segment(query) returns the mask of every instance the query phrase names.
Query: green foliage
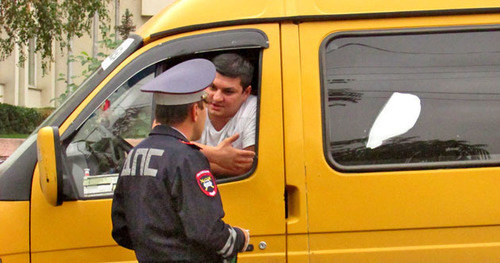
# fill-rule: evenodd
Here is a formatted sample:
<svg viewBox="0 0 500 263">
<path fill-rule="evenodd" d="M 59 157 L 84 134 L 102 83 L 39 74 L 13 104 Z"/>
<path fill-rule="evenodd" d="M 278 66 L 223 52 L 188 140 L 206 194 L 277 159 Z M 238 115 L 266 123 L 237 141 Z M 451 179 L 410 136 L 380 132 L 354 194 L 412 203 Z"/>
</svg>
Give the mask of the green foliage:
<svg viewBox="0 0 500 263">
<path fill-rule="evenodd" d="M 50 114 L 52 114 L 52 112 L 56 109 L 52 107 L 45 107 L 43 108 L 36 108 L 36 110 L 41 116 L 42 120 L 44 120 L 48 117 L 49 117 Z"/>
<path fill-rule="evenodd" d="M 42 58 L 42 68 L 44 72 L 47 70 L 49 63 L 53 61 L 53 43 L 57 42 L 61 44 L 61 50 L 67 46 L 67 41 L 74 36 L 80 37 L 85 34 L 89 34 L 93 20 L 94 14 L 97 14 L 101 22 L 106 22 L 110 20 L 107 11 L 107 5 L 110 0 L 87 0 L 83 1 L 75 0 L 63 0 L 59 1 L 49 0 L 0 0 L 0 60 L 4 60 L 12 54 L 15 45 L 20 46 L 20 64 L 24 63 L 26 56 L 23 47 L 28 46 L 30 39 L 36 39 L 35 44 L 35 52 L 40 54 Z"/>
<path fill-rule="evenodd" d="M 17 138 L 24 139 L 28 137 L 30 135 L 28 134 L 23 134 L 13 133 L 11 134 L 0 134 L 0 138 Z M 1 164 L 1 160 L 0 158 L 0 162 Z"/>
<path fill-rule="evenodd" d="M 72 80 L 82 77 L 86 79 L 95 71 L 99 68 L 102 62 L 109 54 L 102 52 L 100 52 L 94 56 L 89 55 L 87 52 L 83 51 L 77 56 L 72 56 L 68 59 L 72 62 L 78 62 L 85 67 L 79 75 L 73 75 L 69 78 Z M 111 51 L 115 49 L 121 44 L 122 40 L 115 41 L 115 34 L 109 32 L 111 31 L 110 26 L 102 25 L 100 28 L 102 36 L 102 39 L 98 41 L 99 48 L 109 51 Z M 65 74 L 59 73 L 58 81 L 63 81 L 67 86 L 66 91 L 59 96 L 60 97 L 53 99 L 61 103 L 79 87 L 73 80 L 69 84 Z"/>
<path fill-rule="evenodd" d="M 126 9 L 124 15 L 122 16 L 121 25 L 117 26 L 116 25 L 116 29 L 123 40 L 127 39 L 130 33 L 130 32 L 134 31 L 136 27 L 133 23 L 132 18 L 133 14 L 128 10 L 130 9 Z"/>
<path fill-rule="evenodd" d="M 52 112 L 53 108 L 48 108 L 38 109 L 15 106 L 8 104 L 0 103 L 0 134 L 29 134 Z"/>
<path fill-rule="evenodd" d="M 58 77 L 57 81 L 63 81 L 67 86 L 66 90 L 58 97 L 51 100 L 52 101 L 56 101 L 60 104 L 66 100 L 78 87 L 72 80 L 69 84 L 64 73 L 59 73 L 59 77 Z M 77 76 L 73 76 L 70 78 L 74 79 L 78 77 Z"/>
</svg>

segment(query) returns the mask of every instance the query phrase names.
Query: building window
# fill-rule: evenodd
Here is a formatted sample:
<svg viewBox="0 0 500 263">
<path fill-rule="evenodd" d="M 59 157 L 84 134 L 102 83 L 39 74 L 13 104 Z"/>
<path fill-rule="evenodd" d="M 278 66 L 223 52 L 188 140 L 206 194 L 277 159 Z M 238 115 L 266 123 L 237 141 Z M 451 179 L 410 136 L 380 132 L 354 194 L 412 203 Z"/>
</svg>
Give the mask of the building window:
<svg viewBox="0 0 500 263">
<path fill-rule="evenodd" d="M 27 78 L 29 87 L 36 87 L 36 64 L 35 43 L 35 39 L 31 39 L 29 40 L 28 53 L 28 70 L 27 72 L 28 76 Z"/>
</svg>

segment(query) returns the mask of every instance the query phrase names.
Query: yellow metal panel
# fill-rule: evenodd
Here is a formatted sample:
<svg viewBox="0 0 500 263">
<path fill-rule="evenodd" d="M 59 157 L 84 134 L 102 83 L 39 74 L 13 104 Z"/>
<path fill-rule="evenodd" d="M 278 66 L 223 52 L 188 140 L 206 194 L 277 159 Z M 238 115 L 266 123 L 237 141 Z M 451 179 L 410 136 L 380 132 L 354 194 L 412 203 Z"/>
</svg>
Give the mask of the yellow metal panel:
<svg viewBox="0 0 500 263">
<path fill-rule="evenodd" d="M 304 263 L 309 261 L 309 236 L 306 234 L 287 234 L 287 262 L 292 263 Z"/>
<path fill-rule="evenodd" d="M 257 0 L 253 1 L 244 1 L 222 0 L 215 1 L 195 0 L 180 0 L 163 10 L 150 20 L 140 29 L 136 33 L 146 38 L 152 34 L 172 29 L 185 27 L 191 25 L 202 24 L 244 19 L 250 19 L 272 17 L 280 16 L 284 15 L 282 9 L 283 5 L 282 1 Z"/>
<path fill-rule="evenodd" d="M 135 259 L 135 255 L 132 251 L 119 247 L 114 241 L 111 236 L 111 199 L 82 201 L 66 201 L 60 206 L 55 207 L 47 203 L 37 183 L 39 175 L 38 166 L 35 168 L 32 192 L 32 203 L 31 212 L 32 216 L 31 225 L 31 256 L 32 262 L 107 262 L 111 260 L 116 261 L 129 261 Z"/>
<path fill-rule="evenodd" d="M 304 16 L 366 14 L 415 11 L 427 11 L 484 8 L 500 8 L 500 0 L 464 0 L 460 1 L 450 0 L 424 0 L 420 1 L 400 0 L 374 0 L 370 1 L 362 0 L 341 1 L 337 0 L 267 0 L 245 1 L 221 0 L 179 0 L 173 4 L 167 7 L 150 20 L 136 32 L 148 41 L 149 36 L 155 33 L 191 26 L 239 20 L 246 23 L 253 19 L 263 19 Z"/>
<path fill-rule="evenodd" d="M 452 228 L 429 229 L 386 231 L 377 231 L 346 233 L 329 233 L 312 235 L 311 244 L 315 249 L 311 257 L 312 261 L 328 262 L 334 259 L 338 262 L 500 262 L 500 243 L 498 238 L 500 234 L 500 226 L 487 226 L 485 227 L 474 227 Z"/>
<path fill-rule="evenodd" d="M 106 247 L 84 248 L 79 249 L 65 250 L 61 250 L 37 253 L 33 253 L 32 258 L 32 262 L 50 263 L 55 262 L 68 262 L 77 263 L 100 262 L 110 262 L 111 257 L 114 263 L 122 262 L 120 263 L 131 262 L 137 262 L 134 252 L 130 250 L 117 246 L 110 246 Z"/>
<path fill-rule="evenodd" d="M 116 244 L 111 237 L 111 199 L 80 201 L 65 201 L 61 206 L 57 207 L 52 206 L 45 200 L 38 184 L 38 165 L 35 170 L 32 191 L 32 204 L 31 211 L 32 217 L 31 224 L 32 246 L 31 248 L 33 253 L 51 250 L 62 250 L 70 248 L 81 248 L 86 247 L 109 246 Z"/>
<path fill-rule="evenodd" d="M 302 111 L 303 107 L 300 87 L 301 87 L 299 38 L 298 25 L 287 23 L 281 25 L 281 34 L 283 93 L 283 106 L 285 150 L 285 162 L 288 216 L 287 221 L 287 262 L 307 262 L 309 250 L 308 235 L 306 189 L 305 178 L 304 155 L 303 126 Z"/>
<path fill-rule="evenodd" d="M 287 23 L 281 25 L 281 46 L 282 52 L 283 82 L 284 91 L 283 93 L 285 148 L 285 163 L 286 179 L 288 198 L 288 208 L 287 233 L 307 233 L 307 211 L 305 179 L 303 131 L 302 109 L 303 108 L 301 92 L 299 36 L 298 28 L 297 24 Z"/>
<path fill-rule="evenodd" d="M 453 0 L 423 0 L 419 1 L 407 0 L 376 0 L 368 1 L 364 0 L 344 1 L 318 0 L 311 1 L 309 0 L 299 0 L 304 7 L 304 12 L 311 14 L 352 14 L 375 13 L 400 12 L 409 11 L 420 11 L 443 10 L 462 9 L 485 8 L 496 8 L 500 6 L 500 1 L 496 0 L 463 0 L 459 1 Z"/>
<path fill-rule="evenodd" d="M 0 257 L 3 263 L 16 262 L 27 262 L 22 259 L 29 259 L 29 201 L 0 201 Z"/>
<path fill-rule="evenodd" d="M 283 234 L 278 236 L 251 236 L 251 242 L 254 246 L 254 251 L 250 252 L 242 253 L 238 254 L 238 263 L 249 263 L 272 262 L 286 262 L 284 257 L 286 249 L 286 245 L 283 241 Z M 260 248 L 259 247 L 260 242 L 265 242 L 266 244 L 265 250 Z"/>
<path fill-rule="evenodd" d="M 15 254 L 5 255 L 0 256 L 2 263 L 23 263 L 30 262 L 30 255 L 27 251 L 26 253 L 19 254 Z"/>
</svg>

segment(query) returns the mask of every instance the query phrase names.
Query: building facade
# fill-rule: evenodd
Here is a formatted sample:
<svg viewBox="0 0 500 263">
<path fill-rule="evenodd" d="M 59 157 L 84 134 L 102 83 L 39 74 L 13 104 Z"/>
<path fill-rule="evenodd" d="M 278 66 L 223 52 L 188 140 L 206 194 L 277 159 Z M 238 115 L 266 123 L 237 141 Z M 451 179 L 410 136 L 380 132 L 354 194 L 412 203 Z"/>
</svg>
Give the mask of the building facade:
<svg viewBox="0 0 500 263">
<path fill-rule="evenodd" d="M 24 47 L 27 55 L 24 65 L 20 67 L 18 58 L 20 51 L 17 45 L 12 55 L 4 61 L 0 61 L 0 103 L 5 103 L 18 106 L 33 107 L 57 107 L 61 100 L 58 98 L 67 91 L 68 82 L 72 82 L 77 85 L 83 81 L 82 71 L 88 66 L 82 66 L 78 61 L 69 62 L 67 57 L 76 56 L 84 52 L 91 56 L 97 56 L 97 53 L 102 52 L 109 55 L 112 52 L 98 45 L 101 35 L 98 22 L 94 24 L 93 29 L 90 35 L 86 35 L 80 38 L 75 38 L 71 41 L 72 50 L 58 48 L 58 43 L 54 47 L 54 62 L 50 63 L 48 71 L 43 74 L 41 66 L 41 60 L 39 55 L 32 52 L 29 47 Z M 168 5 L 176 0 L 110 0 L 109 7 L 110 26 L 113 33 L 116 24 L 120 25 L 123 14 L 128 10 L 132 14 L 132 20 L 137 29 L 155 14 Z"/>
</svg>

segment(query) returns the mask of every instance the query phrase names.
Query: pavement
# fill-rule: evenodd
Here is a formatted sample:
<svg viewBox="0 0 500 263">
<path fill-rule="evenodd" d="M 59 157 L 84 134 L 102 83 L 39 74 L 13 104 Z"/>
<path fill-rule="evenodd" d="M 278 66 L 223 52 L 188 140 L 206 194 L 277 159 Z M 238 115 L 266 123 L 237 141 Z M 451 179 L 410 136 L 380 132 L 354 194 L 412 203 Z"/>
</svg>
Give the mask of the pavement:
<svg viewBox="0 0 500 263">
<path fill-rule="evenodd" d="M 6 159 L 23 143 L 25 139 L 20 139 L 0 138 L 0 165 Z"/>
</svg>

